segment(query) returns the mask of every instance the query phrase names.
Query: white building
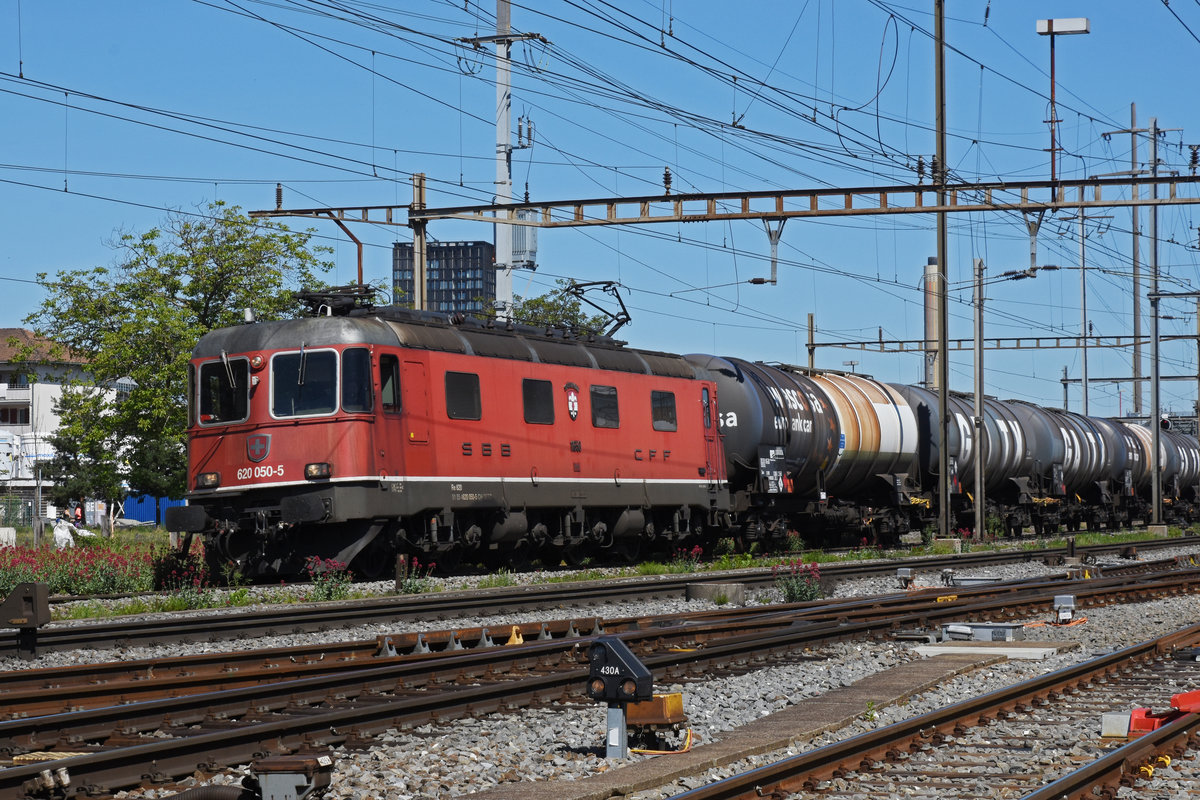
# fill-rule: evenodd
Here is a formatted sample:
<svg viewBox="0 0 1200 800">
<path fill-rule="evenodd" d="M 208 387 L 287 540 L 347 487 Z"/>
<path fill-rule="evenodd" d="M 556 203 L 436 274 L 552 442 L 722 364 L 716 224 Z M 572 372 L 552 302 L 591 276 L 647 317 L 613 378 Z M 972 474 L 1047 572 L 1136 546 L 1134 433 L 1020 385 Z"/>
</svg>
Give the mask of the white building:
<svg viewBox="0 0 1200 800">
<path fill-rule="evenodd" d="M 37 462 L 53 455 L 47 439 L 58 427 L 57 403 L 62 394 L 62 381 L 83 376 L 83 361 L 64 349 L 24 328 L 0 328 L 0 497 L 17 498 L 25 517 L 31 512 L 39 481 Z M 27 348 L 32 348 L 31 364 L 17 361 Z M 0 513 L 4 513 L 12 503 L 0 505 Z M 46 513 L 44 504 L 37 515 Z"/>
</svg>

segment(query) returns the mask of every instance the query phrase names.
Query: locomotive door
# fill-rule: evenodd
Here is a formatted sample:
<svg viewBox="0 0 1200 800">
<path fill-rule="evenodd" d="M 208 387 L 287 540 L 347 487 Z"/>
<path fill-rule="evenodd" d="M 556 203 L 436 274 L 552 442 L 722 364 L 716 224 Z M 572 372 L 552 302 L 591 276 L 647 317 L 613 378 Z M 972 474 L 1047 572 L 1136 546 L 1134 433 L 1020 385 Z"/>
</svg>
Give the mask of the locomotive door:
<svg viewBox="0 0 1200 800">
<path fill-rule="evenodd" d="M 716 423 L 716 401 L 715 394 L 710 387 L 703 387 L 701 391 L 701 403 L 703 419 L 704 452 L 705 464 L 704 475 L 707 479 L 709 491 L 715 493 L 724 475 L 724 458 L 719 439 L 719 429 Z"/>
<path fill-rule="evenodd" d="M 403 365 L 403 379 L 401 383 L 405 423 L 405 440 L 410 444 L 429 444 L 430 407 L 426 366 L 423 362 L 405 361 Z"/>
</svg>

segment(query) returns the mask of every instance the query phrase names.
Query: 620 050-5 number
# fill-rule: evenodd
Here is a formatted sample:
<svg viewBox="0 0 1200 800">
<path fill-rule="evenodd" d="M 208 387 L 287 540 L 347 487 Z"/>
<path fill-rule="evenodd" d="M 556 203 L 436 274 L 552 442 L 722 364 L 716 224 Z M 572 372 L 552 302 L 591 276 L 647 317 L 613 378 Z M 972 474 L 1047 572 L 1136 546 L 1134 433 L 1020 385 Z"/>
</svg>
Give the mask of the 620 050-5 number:
<svg viewBox="0 0 1200 800">
<path fill-rule="evenodd" d="M 259 466 L 240 468 L 237 471 L 237 480 L 247 480 L 253 478 L 260 478 L 283 477 L 285 468 L 281 465 L 276 466 L 270 465 L 259 465 Z"/>
</svg>

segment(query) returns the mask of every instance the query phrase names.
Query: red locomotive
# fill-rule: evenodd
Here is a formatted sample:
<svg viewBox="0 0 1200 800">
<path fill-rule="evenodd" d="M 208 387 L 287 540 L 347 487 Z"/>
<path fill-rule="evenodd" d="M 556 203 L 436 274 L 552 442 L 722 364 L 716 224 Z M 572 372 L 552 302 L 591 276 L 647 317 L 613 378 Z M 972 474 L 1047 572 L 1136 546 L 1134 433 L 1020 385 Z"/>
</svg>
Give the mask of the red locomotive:
<svg viewBox="0 0 1200 800">
<path fill-rule="evenodd" d="M 572 562 L 597 551 L 629 559 L 648 546 L 665 552 L 693 542 L 708 546 L 719 536 L 779 543 L 796 531 L 811 545 L 841 540 L 887 542 L 936 518 L 937 398 L 920 388 L 885 384 L 860 375 L 812 371 L 705 355 L 682 356 L 634 349 L 604 337 L 365 304 L 332 290 L 314 317 L 220 329 L 203 336 L 194 351 L 189 373 L 189 505 L 168 510 L 168 529 L 203 536 L 212 569 L 233 562 L 245 574 L 265 577 L 298 573 L 309 556 L 334 558 L 365 577 L 383 574 L 401 554 L 449 566 L 463 559 L 518 567 L 534 557 Z M 1007 531 L 1081 523 L 1113 525 L 1145 518 L 1149 437 L 1143 428 L 990 398 L 985 415 L 988 512 Z M 1200 449 L 1194 437 L 1164 436 L 1163 485 L 1173 518 L 1186 519 L 1194 512 L 1200 475 Z M 968 401 L 955 398 L 950 436 L 954 514 L 970 520 L 972 465 L 977 453 Z"/>
</svg>

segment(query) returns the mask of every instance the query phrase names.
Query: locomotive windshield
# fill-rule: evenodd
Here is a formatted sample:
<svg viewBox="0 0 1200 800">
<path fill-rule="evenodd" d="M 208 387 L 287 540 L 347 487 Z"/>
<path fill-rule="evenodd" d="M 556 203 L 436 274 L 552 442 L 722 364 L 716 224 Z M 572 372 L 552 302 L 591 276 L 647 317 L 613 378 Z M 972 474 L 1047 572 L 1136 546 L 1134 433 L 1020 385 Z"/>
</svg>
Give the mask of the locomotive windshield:
<svg viewBox="0 0 1200 800">
<path fill-rule="evenodd" d="M 330 350 L 303 350 L 298 352 L 278 354 L 273 357 L 271 363 L 271 414 L 276 417 L 308 416 L 334 413 L 337 409 L 338 391 L 337 352 Z"/>
<path fill-rule="evenodd" d="M 247 359 L 223 357 L 221 361 L 213 361 L 202 364 L 199 373 L 199 419 L 202 424 L 210 424 L 240 422 L 248 418 L 249 376 L 249 363 Z"/>
</svg>

